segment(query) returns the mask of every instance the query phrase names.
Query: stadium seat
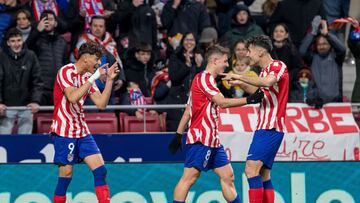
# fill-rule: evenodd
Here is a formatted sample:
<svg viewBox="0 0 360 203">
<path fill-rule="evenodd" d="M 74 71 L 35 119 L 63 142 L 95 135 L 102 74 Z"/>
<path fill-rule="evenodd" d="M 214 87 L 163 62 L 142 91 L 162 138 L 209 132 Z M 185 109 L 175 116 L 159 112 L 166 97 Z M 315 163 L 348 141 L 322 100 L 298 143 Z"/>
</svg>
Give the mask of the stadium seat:
<svg viewBox="0 0 360 203">
<path fill-rule="evenodd" d="M 167 132 L 166 129 L 166 120 L 167 112 L 162 112 L 164 113 L 159 114 L 160 124 L 160 128 L 161 132 Z"/>
<path fill-rule="evenodd" d="M 119 132 L 124 132 L 124 120 L 125 116 L 128 116 L 128 114 L 124 112 L 120 112 L 119 115 Z"/>
<path fill-rule="evenodd" d="M 111 112 L 94 112 L 92 113 L 85 113 L 85 120 L 89 128 L 89 129 L 92 134 L 105 133 L 117 133 L 118 131 L 118 121 L 116 116 L 115 113 Z"/>
<path fill-rule="evenodd" d="M 48 133 L 50 130 L 50 125 L 51 127 L 53 113 L 51 112 L 40 112 L 33 115 L 35 116 L 33 118 L 34 122 L 34 127 L 33 132 L 36 133 Z"/>
<path fill-rule="evenodd" d="M 124 119 L 124 132 L 144 132 L 144 122 L 143 120 L 139 120 L 134 116 L 125 116 Z M 151 115 L 147 114 L 146 117 L 146 132 L 160 132 L 160 120 L 158 115 Z"/>
</svg>

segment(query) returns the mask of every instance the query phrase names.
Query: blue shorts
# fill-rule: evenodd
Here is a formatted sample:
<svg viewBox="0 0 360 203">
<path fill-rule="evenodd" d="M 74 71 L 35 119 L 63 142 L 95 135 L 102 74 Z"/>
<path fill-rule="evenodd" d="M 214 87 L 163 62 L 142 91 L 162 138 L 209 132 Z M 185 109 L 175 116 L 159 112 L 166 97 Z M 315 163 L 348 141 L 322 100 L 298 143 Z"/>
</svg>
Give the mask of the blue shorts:
<svg viewBox="0 0 360 203">
<path fill-rule="evenodd" d="M 248 160 L 261 160 L 266 168 L 271 169 L 276 155 L 281 144 L 284 134 L 284 133 L 276 131 L 277 130 L 274 129 L 270 130 L 256 130 L 254 134 L 253 139 L 248 152 L 247 159 Z"/>
<path fill-rule="evenodd" d="M 95 154 L 99 154 L 101 152 L 100 151 L 95 141 L 91 135 L 85 136 L 87 137 L 77 138 L 70 138 L 62 137 L 57 135 L 53 135 L 53 141 L 55 150 L 54 163 L 58 165 L 75 165 L 73 164 L 82 162 L 85 157 Z"/>
<path fill-rule="evenodd" d="M 220 147 L 216 148 L 212 148 L 204 145 L 200 143 L 196 143 L 194 144 L 186 144 L 185 149 L 186 156 L 184 165 L 187 169 L 188 168 L 194 167 L 200 171 L 206 171 L 224 166 L 230 163 L 228 159 L 227 155 L 222 144 Z"/>
</svg>

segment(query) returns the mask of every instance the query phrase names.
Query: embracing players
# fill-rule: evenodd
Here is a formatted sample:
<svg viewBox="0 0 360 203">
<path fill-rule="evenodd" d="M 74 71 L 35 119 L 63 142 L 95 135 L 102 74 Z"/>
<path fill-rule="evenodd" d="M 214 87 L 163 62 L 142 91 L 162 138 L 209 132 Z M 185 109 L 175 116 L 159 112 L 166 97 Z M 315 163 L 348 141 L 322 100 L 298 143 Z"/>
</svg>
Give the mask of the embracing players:
<svg viewBox="0 0 360 203">
<path fill-rule="evenodd" d="M 246 105 L 252 103 L 259 103 L 263 97 L 263 92 L 258 91 L 246 98 L 224 98 L 217 87 L 215 81 L 215 77 L 224 71 L 228 64 L 228 57 L 229 53 L 228 49 L 215 44 L 207 50 L 206 58 L 207 62 L 206 70 L 196 75 L 192 82 L 188 104 L 179 124 L 176 135 L 168 147 L 174 154 L 181 144 L 181 136 L 189 122 L 189 129 L 187 134 L 185 150 L 186 155 L 183 174 L 175 188 L 174 193 L 174 203 L 184 203 L 187 195 L 190 188 L 195 182 L 200 175 L 201 171 L 207 171 L 211 169 L 219 176 L 223 195 L 226 201 L 233 203 L 240 203 L 241 201 L 235 189 L 234 182 L 234 177 L 233 170 L 223 147 L 220 143 L 218 131 L 219 107 L 224 108 Z"/>
</svg>

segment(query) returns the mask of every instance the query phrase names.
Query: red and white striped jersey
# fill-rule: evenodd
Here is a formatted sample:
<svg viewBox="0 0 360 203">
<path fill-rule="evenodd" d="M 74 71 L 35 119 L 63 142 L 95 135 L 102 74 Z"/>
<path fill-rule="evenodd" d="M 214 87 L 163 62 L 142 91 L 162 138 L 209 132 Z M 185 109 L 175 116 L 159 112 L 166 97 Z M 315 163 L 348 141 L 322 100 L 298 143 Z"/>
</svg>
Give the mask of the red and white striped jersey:
<svg viewBox="0 0 360 203">
<path fill-rule="evenodd" d="M 188 104 L 190 107 L 190 116 L 189 129 L 187 135 L 186 144 L 192 144 L 200 141 L 203 145 L 211 147 L 220 147 L 220 142 L 218 132 L 218 128 L 219 108 L 216 104 L 211 101 L 212 97 L 216 95 L 220 92 L 216 85 L 214 77 L 210 73 L 203 71 L 195 76 L 192 82 Z"/>
<path fill-rule="evenodd" d="M 64 92 L 65 88 L 70 87 L 74 87 L 78 88 L 86 82 L 91 75 L 90 73 L 86 73 L 82 75 L 79 74 L 74 64 L 69 64 L 64 66 L 58 71 L 55 82 L 54 89 L 54 111 L 52 123 L 50 130 L 50 132 L 53 132 L 60 136 L 64 137 L 77 138 L 84 137 L 90 134 L 89 129 L 85 121 L 83 109 L 83 105 L 86 98 L 89 94 L 99 91 L 95 82 L 93 85 L 85 95 L 75 104 L 68 101 L 66 97 Z"/>
<path fill-rule="evenodd" d="M 273 86 L 269 87 L 262 87 L 264 94 L 264 98 L 260 104 L 260 107 L 258 113 L 258 120 L 257 129 L 271 129 L 275 128 L 278 132 L 284 132 L 285 128 L 285 120 L 286 108 L 288 99 L 289 83 L 289 78 L 288 71 L 286 65 L 282 62 L 278 60 L 273 60 L 266 68 L 261 70 L 260 77 L 265 77 L 269 75 L 272 75 L 276 77 L 277 81 Z"/>
</svg>

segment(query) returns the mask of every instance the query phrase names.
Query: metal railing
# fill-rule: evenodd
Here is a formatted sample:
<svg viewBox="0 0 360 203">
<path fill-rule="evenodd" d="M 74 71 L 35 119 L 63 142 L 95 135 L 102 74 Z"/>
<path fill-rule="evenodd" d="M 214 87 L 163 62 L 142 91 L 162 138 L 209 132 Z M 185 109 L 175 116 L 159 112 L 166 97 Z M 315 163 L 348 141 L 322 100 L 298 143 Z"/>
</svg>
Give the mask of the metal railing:
<svg viewBox="0 0 360 203">
<path fill-rule="evenodd" d="M 119 110 L 138 109 L 146 109 L 144 110 L 151 109 L 181 109 L 186 107 L 186 104 L 164 104 L 160 105 L 108 105 L 105 110 Z M 8 110 L 29 110 L 29 107 L 23 106 L 10 106 L 12 107 L 7 107 Z M 351 103 L 353 113 L 354 112 L 360 112 L 360 103 Z M 54 106 L 40 106 L 39 109 L 41 111 L 50 111 L 54 109 Z M 83 110 L 98 110 L 97 106 L 91 105 L 85 105 Z M 143 118 L 144 132 L 146 132 L 146 113 L 145 113 Z"/>
</svg>

